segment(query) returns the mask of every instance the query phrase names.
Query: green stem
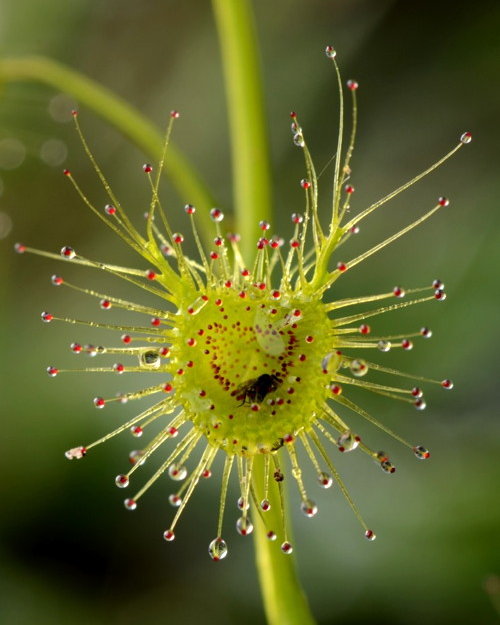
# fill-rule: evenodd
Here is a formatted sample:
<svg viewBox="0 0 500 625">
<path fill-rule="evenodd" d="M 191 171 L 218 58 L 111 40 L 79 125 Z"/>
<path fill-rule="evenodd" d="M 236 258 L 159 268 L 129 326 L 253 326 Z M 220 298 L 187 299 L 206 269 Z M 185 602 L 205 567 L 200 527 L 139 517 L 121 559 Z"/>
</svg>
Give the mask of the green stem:
<svg viewBox="0 0 500 625">
<path fill-rule="evenodd" d="M 269 220 L 272 208 L 271 189 L 271 171 L 269 153 L 267 127 L 265 119 L 261 76 L 254 21 L 250 3 L 246 0 L 212 0 L 218 32 L 224 69 L 227 101 L 230 124 L 230 131 L 232 155 L 234 208 L 237 228 L 242 235 L 241 246 L 243 255 L 247 263 L 251 262 L 256 249 L 256 242 L 261 233 L 258 224 L 260 220 Z"/>
<path fill-rule="evenodd" d="M 146 153 L 157 160 L 161 157 L 164 141 L 163 134 L 136 109 L 101 85 L 87 77 L 55 61 L 42 57 L 32 56 L 20 58 L 0 59 L 0 82 L 36 81 L 47 84 L 72 96 L 81 104 L 85 105 L 114 126 Z M 211 233 L 213 229 L 209 216 L 209 209 L 215 204 L 211 194 L 197 173 L 175 146 L 170 143 L 168 150 L 168 160 L 167 173 L 182 199 L 197 206 L 199 218 L 203 221 L 202 233 Z"/>
<path fill-rule="evenodd" d="M 234 209 L 237 228 L 242 234 L 242 252 L 247 263 L 251 261 L 256 251 L 256 241 L 262 233 L 259 228 L 259 220 L 270 220 L 272 207 L 271 190 L 271 172 L 259 61 L 254 21 L 250 2 L 246 0 L 212 0 L 218 31 L 224 69 L 232 152 Z M 256 562 L 266 615 L 270 625 L 310 625 L 314 623 L 307 601 L 299 583 L 293 555 L 284 555 L 277 544 L 269 541 L 266 536 L 266 529 L 260 519 L 256 519 L 255 533 Z M 279 532 L 283 521 L 278 488 L 273 480 L 269 494 L 271 509 L 266 515 L 266 521 Z M 254 464 L 254 482 L 257 488 L 264 483 L 264 458 L 256 457 Z"/>
<path fill-rule="evenodd" d="M 314 620 L 311 614 L 307 599 L 302 589 L 297 575 L 295 559 L 293 555 L 285 555 L 281 550 L 279 544 L 269 541 L 266 535 L 267 531 L 255 510 L 254 516 L 256 521 L 254 534 L 256 550 L 256 561 L 267 620 L 270 625 L 314 625 Z M 279 492 L 276 482 L 271 479 L 268 497 L 272 508 L 264 514 L 268 528 L 273 528 L 280 537 L 283 523 Z M 253 476 L 255 485 L 259 492 L 264 482 L 264 460 L 263 456 L 257 456 L 254 461 L 253 468 Z"/>
</svg>

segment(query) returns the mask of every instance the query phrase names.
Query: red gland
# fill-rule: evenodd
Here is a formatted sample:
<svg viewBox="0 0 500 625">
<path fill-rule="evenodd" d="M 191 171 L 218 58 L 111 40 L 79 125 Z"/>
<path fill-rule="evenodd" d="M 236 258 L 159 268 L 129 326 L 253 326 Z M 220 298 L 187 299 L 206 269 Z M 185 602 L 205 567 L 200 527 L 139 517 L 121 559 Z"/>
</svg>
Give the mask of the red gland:
<svg viewBox="0 0 500 625">
<path fill-rule="evenodd" d="M 337 265 L 337 270 L 341 272 L 343 272 L 347 270 L 347 265 L 343 262 L 338 262 Z"/>
<path fill-rule="evenodd" d="M 170 110 L 170 117 L 174 119 L 178 119 L 180 117 L 180 113 L 176 110 L 172 110 L 171 112 Z"/>
<path fill-rule="evenodd" d="M 148 280 L 155 280 L 157 276 L 156 272 L 153 271 L 153 270 L 149 270 L 146 272 L 146 276 Z"/>
<path fill-rule="evenodd" d="M 150 173 L 154 170 L 153 169 L 152 165 L 145 163 L 143 166 L 143 171 L 146 173 Z"/>
<path fill-rule="evenodd" d="M 355 189 L 353 186 L 348 184 L 348 185 L 345 186 L 345 191 L 347 194 L 351 194 L 354 193 Z"/>
<path fill-rule="evenodd" d="M 358 89 L 359 85 L 357 81 L 351 79 L 347 81 L 347 87 L 352 91 L 354 91 Z"/>
<path fill-rule="evenodd" d="M 186 204 L 184 207 L 185 212 L 190 215 L 194 214 L 196 210 L 194 206 L 191 204 Z"/>
<path fill-rule="evenodd" d="M 438 198 L 438 203 L 439 205 L 444 207 L 449 205 L 450 202 L 449 201 L 446 197 L 442 196 Z"/>
<path fill-rule="evenodd" d="M 393 293 L 395 297 L 401 298 L 405 296 L 405 290 L 401 287 L 397 286 L 393 288 Z"/>
<path fill-rule="evenodd" d="M 302 179 L 300 182 L 301 187 L 306 190 L 310 188 L 311 186 L 311 182 L 306 179 Z"/>
</svg>

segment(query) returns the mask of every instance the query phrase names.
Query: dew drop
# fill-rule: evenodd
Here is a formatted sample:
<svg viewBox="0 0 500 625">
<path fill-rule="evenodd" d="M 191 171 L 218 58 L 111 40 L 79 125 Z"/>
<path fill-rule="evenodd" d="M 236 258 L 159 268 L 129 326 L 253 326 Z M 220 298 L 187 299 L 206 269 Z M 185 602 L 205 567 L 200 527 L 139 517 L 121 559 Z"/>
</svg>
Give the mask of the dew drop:
<svg viewBox="0 0 500 625">
<path fill-rule="evenodd" d="M 430 452 L 424 447 L 420 445 L 413 447 L 413 451 L 415 455 L 418 459 L 423 460 L 428 459 L 430 456 Z"/>
<path fill-rule="evenodd" d="M 176 464 L 178 463 L 174 463 L 168 467 L 168 473 L 171 479 L 175 481 L 181 481 L 186 478 L 188 473 L 186 467 L 182 465 Z"/>
<path fill-rule="evenodd" d="M 249 508 L 249 502 L 244 499 L 243 497 L 239 497 L 237 501 L 237 505 L 238 509 L 243 510 L 248 510 Z"/>
<path fill-rule="evenodd" d="M 386 473 L 391 474 L 395 472 L 396 470 L 395 466 L 387 459 L 385 459 L 380 462 L 380 466 L 382 470 Z"/>
<path fill-rule="evenodd" d="M 461 135 L 460 140 L 461 143 L 466 144 L 470 143 L 472 140 L 472 135 L 470 132 L 466 132 Z"/>
<path fill-rule="evenodd" d="M 184 207 L 185 212 L 190 215 L 194 214 L 196 212 L 196 208 L 191 204 L 186 204 Z"/>
<path fill-rule="evenodd" d="M 51 276 L 51 281 L 53 285 L 58 286 L 62 285 L 64 281 L 62 277 L 57 275 L 58 274 L 55 274 Z"/>
<path fill-rule="evenodd" d="M 48 375 L 51 377 L 55 377 L 58 375 L 59 371 L 60 370 L 55 367 L 51 366 L 48 366 L 46 370 Z"/>
<path fill-rule="evenodd" d="M 291 218 L 292 222 L 296 224 L 299 224 L 303 222 L 303 215 L 299 213 L 292 213 Z"/>
<path fill-rule="evenodd" d="M 174 507 L 178 507 L 182 504 L 182 499 L 179 495 L 175 494 L 170 494 L 168 498 L 170 504 Z"/>
<path fill-rule="evenodd" d="M 377 344 L 378 349 L 382 352 L 386 352 L 390 351 L 391 347 L 391 342 L 386 340 L 380 340 Z"/>
<path fill-rule="evenodd" d="M 124 488 L 128 486 L 129 484 L 129 479 L 127 475 L 124 474 L 120 474 L 116 476 L 115 481 L 116 486 L 120 488 Z"/>
<path fill-rule="evenodd" d="M 70 260 L 74 258 L 76 256 L 76 252 L 75 251 L 72 247 L 68 246 L 65 246 L 61 248 L 60 253 L 62 257 Z"/>
<path fill-rule="evenodd" d="M 331 487 L 333 483 L 333 479 L 332 479 L 331 475 L 326 472 L 320 472 L 317 477 L 319 484 L 322 488 L 327 489 Z"/>
<path fill-rule="evenodd" d="M 333 59 L 336 57 L 336 50 L 331 45 L 327 45 L 325 49 L 325 53 L 328 58 Z"/>
<path fill-rule="evenodd" d="M 160 367 L 161 362 L 161 358 L 159 352 L 154 350 L 148 350 L 141 353 L 139 357 L 139 362 L 140 366 L 150 369 L 156 369 Z"/>
<path fill-rule="evenodd" d="M 94 406 L 99 409 L 100 409 L 104 408 L 105 404 L 105 400 L 101 397 L 95 397 L 93 400 Z"/>
<path fill-rule="evenodd" d="M 420 333 L 422 337 L 426 338 L 430 338 L 432 335 L 432 330 L 431 330 L 427 327 L 423 327 L 420 329 Z"/>
<path fill-rule="evenodd" d="M 426 403 L 424 399 L 422 398 L 418 398 L 414 403 L 415 408 L 420 411 L 425 410 L 426 406 Z"/>
<path fill-rule="evenodd" d="M 265 512 L 270 510 L 271 509 L 271 505 L 268 499 L 263 499 L 262 501 L 261 499 L 260 505 L 261 509 Z"/>
<path fill-rule="evenodd" d="M 446 379 L 441 382 L 441 385 L 444 389 L 449 390 L 453 389 L 454 385 L 453 381 L 449 379 Z"/>
<path fill-rule="evenodd" d="M 168 542 L 172 542 L 175 538 L 175 535 L 173 531 L 169 529 L 164 532 L 163 535 L 164 540 Z"/>
<path fill-rule="evenodd" d="M 361 377 L 367 374 L 368 370 L 368 366 L 366 362 L 362 359 L 355 359 L 350 362 L 349 366 L 352 373 L 355 377 Z"/>
<path fill-rule="evenodd" d="M 309 518 L 315 517 L 318 511 L 317 505 L 311 500 L 310 499 L 306 499 L 301 502 L 301 509 L 304 515 Z"/>
<path fill-rule="evenodd" d="M 303 148 L 305 146 L 305 142 L 303 136 L 301 132 L 297 132 L 293 137 L 293 141 L 296 146 L 299 147 Z"/>
<path fill-rule="evenodd" d="M 52 321 L 53 319 L 53 315 L 50 313 L 45 311 L 41 313 L 41 318 L 43 322 L 48 323 Z"/>
<path fill-rule="evenodd" d="M 360 442 L 360 437 L 356 435 L 351 432 L 344 432 L 337 440 L 337 444 L 339 451 L 347 453 L 348 452 L 355 450 L 358 446 Z"/>
<path fill-rule="evenodd" d="M 218 561 L 223 559 L 227 556 L 228 550 L 226 542 L 220 537 L 216 537 L 213 541 L 210 542 L 208 549 L 209 554 L 213 561 Z"/>
<path fill-rule="evenodd" d="M 266 533 L 266 536 L 269 541 L 275 541 L 277 538 L 277 536 L 275 532 L 271 530 Z"/>
<path fill-rule="evenodd" d="M 220 209 L 216 208 L 212 208 L 210 211 L 210 216 L 213 221 L 217 223 L 221 222 L 224 218 L 224 214 Z"/>
<path fill-rule="evenodd" d="M 142 464 L 146 461 L 142 459 L 144 455 L 144 450 L 132 450 L 129 454 L 129 461 L 133 466 L 142 460 L 141 464 Z"/>
<path fill-rule="evenodd" d="M 128 498 L 124 500 L 124 507 L 128 510 L 135 510 L 137 507 L 137 503 L 134 499 L 130 498 Z"/>
<path fill-rule="evenodd" d="M 293 548 L 291 544 L 287 541 L 286 541 L 282 543 L 280 547 L 282 552 L 287 555 L 289 555 L 293 552 Z"/>
<path fill-rule="evenodd" d="M 403 339 L 401 344 L 403 349 L 407 351 L 413 349 L 413 342 L 408 339 Z"/>
<path fill-rule="evenodd" d="M 364 535 L 366 539 L 370 541 L 374 541 L 376 539 L 376 535 L 372 530 L 368 529 L 367 528 Z"/>
<path fill-rule="evenodd" d="M 239 534 L 243 536 L 250 535 L 253 531 L 254 527 L 251 521 L 248 517 L 243 516 L 238 519 L 236 523 L 236 528 Z"/>
</svg>

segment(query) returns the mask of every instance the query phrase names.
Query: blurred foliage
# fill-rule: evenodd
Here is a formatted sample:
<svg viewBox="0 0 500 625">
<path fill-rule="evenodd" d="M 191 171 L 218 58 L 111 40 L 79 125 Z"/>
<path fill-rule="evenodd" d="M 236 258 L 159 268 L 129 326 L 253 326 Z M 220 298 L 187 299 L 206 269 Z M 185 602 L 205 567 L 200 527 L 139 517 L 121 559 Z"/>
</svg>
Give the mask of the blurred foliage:
<svg viewBox="0 0 500 625">
<path fill-rule="evenodd" d="M 498 112 L 500 105 L 498 74 L 500 6 L 496 1 L 442 3 L 395 0 L 256 0 L 273 153 L 277 231 L 290 235 L 289 213 L 302 208 L 303 157 L 290 141 L 288 111 L 297 109 L 319 171 L 333 155 L 336 132 L 336 94 L 333 74 L 323 55 L 324 44 L 334 42 L 345 79 L 354 76 L 359 83 L 360 134 L 353 162 L 354 207 L 362 207 L 404 181 L 446 151 L 465 129 L 475 138 L 453 161 L 369 219 L 348 252 L 364 249 L 431 207 L 439 194 L 450 195 L 451 206 L 340 282 L 333 297 L 383 291 L 395 284 L 422 285 L 439 276 L 447 283 L 447 303 L 426 305 L 382 320 L 403 331 L 427 324 L 435 331 L 431 342 L 420 341 L 410 354 L 388 354 L 387 362 L 424 375 L 454 378 L 457 388 L 450 394 L 431 389 L 427 411 L 420 414 L 385 401 L 360 396 L 358 400 L 407 438 L 431 447 L 432 461 L 419 464 L 402 449 L 360 422 L 358 430 L 376 446 L 390 450 L 399 469 L 389 478 L 360 456 L 335 457 L 352 493 L 379 539 L 368 545 L 338 492 L 317 495 L 320 513 L 313 521 L 296 514 L 295 534 L 302 577 L 320 624 L 410 625 L 422 622 L 487 624 L 497 622 L 499 549 L 498 381 L 499 309 Z M 0 280 L 2 297 L 1 350 L 2 437 L 0 441 L 1 499 L 0 622 L 4 625 L 55 623 L 125 625 L 138 622 L 263 623 L 250 543 L 233 534 L 230 559 L 215 567 L 205 553 L 215 527 L 218 483 L 205 484 L 184 517 L 175 544 L 166 545 L 160 536 L 171 515 L 163 485 L 158 485 L 134 514 L 125 512 L 112 478 L 123 469 L 130 441 L 114 440 L 83 462 L 67 464 L 61 451 L 96 437 L 133 412 L 133 405 L 95 412 L 90 398 L 120 389 L 115 380 L 74 375 L 47 380 L 46 364 L 74 364 L 66 345 L 73 339 L 96 341 L 95 334 L 62 326 L 42 326 L 37 315 L 44 309 L 81 317 L 98 318 L 95 302 L 51 287 L 48 277 L 59 267 L 49 260 L 20 257 L 11 252 L 16 239 L 51 251 L 69 243 L 89 257 L 129 263 L 135 260 L 86 212 L 59 171 L 69 164 L 84 189 L 98 205 L 106 202 L 70 125 L 57 121 L 67 108 L 49 89 L 30 84 L 4 85 L 0 95 Z M 26 0 L 1 4 L 0 54 L 9 55 L 39 53 L 63 61 L 116 91 L 161 126 L 171 107 L 183 111 L 175 132 L 177 143 L 202 172 L 222 206 L 230 209 L 231 179 L 221 67 L 209 4 L 200 0 L 71 2 Z M 140 218 L 148 202 L 148 191 L 139 168 L 146 157 L 84 109 L 80 119 L 93 148 L 124 204 Z M 162 192 L 180 230 L 186 217 L 177 208 L 190 198 L 177 198 L 166 183 Z M 69 153 L 64 163 L 39 156 L 47 140 L 57 140 Z M 89 270 L 73 268 L 76 282 L 103 289 L 107 281 Z M 26 158 L 16 166 L 16 153 L 4 140 L 15 139 L 26 148 Z M 320 178 L 327 204 L 330 169 Z"/>
</svg>

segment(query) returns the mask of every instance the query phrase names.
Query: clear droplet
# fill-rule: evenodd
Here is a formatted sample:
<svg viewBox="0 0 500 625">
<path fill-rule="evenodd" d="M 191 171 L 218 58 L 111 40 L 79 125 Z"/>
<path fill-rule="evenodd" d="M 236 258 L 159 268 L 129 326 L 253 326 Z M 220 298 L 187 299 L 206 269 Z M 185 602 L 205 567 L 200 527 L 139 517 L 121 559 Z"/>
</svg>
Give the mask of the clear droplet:
<svg viewBox="0 0 500 625">
<path fill-rule="evenodd" d="M 161 357 L 158 351 L 152 350 L 148 350 L 141 353 L 139 359 L 140 365 L 149 369 L 156 369 L 160 367 L 161 361 Z"/>
<path fill-rule="evenodd" d="M 346 453 L 355 450 L 358 446 L 360 441 L 360 437 L 356 435 L 351 432 L 344 432 L 337 440 L 337 445 L 340 451 Z"/>
<path fill-rule="evenodd" d="M 423 460 L 428 459 L 430 456 L 430 452 L 424 447 L 420 445 L 413 447 L 413 450 L 415 455 L 418 459 Z"/>
<path fill-rule="evenodd" d="M 387 473 L 391 474 L 395 472 L 396 470 L 395 466 L 389 461 L 390 460 L 384 459 L 380 464 L 382 470 Z"/>
<path fill-rule="evenodd" d="M 266 537 L 267 537 L 269 541 L 275 541 L 277 538 L 277 536 L 275 532 L 271 530 L 266 533 Z"/>
<path fill-rule="evenodd" d="M 311 518 L 315 516 L 317 514 L 318 510 L 317 506 L 312 500 L 308 499 L 307 500 L 303 500 L 301 503 L 301 509 L 303 513 L 306 517 Z"/>
<path fill-rule="evenodd" d="M 216 537 L 213 541 L 210 542 L 208 550 L 210 556 L 214 561 L 218 561 L 223 559 L 227 556 L 228 550 L 226 542 L 220 537 Z"/>
<path fill-rule="evenodd" d="M 137 503 L 135 500 L 131 498 L 128 498 L 124 500 L 124 507 L 128 510 L 134 511 L 137 507 Z"/>
<path fill-rule="evenodd" d="M 251 521 L 248 517 L 243 516 L 238 519 L 236 524 L 236 528 L 239 534 L 243 536 L 247 536 L 253 532 L 254 527 Z"/>
<path fill-rule="evenodd" d="M 287 541 L 286 541 L 282 543 L 280 547 L 283 553 L 287 555 L 291 554 L 293 552 L 293 548 L 291 544 Z"/>
<path fill-rule="evenodd" d="M 141 461 L 141 459 L 143 464 L 146 461 L 142 459 L 144 455 L 144 450 L 132 450 L 129 454 L 129 459 L 130 463 L 134 465 Z"/>
<path fill-rule="evenodd" d="M 129 480 L 128 476 L 124 474 L 121 474 L 116 476 L 115 481 L 116 486 L 120 488 L 126 488 L 129 484 Z"/>
<path fill-rule="evenodd" d="M 386 340 L 380 340 L 377 344 L 378 349 L 382 352 L 386 352 L 390 351 L 391 347 L 391 342 Z"/>
<path fill-rule="evenodd" d="M 260 506 L 263 511 L 268 511 L 271 509 L 271 505 L 268 499 L 264 499 L 260 501 Z"/>
<path fill-rule="evenodd" d="M 178 507 L 180 506 L 182 502 L 182 498 L 178 495 L 176 494 L 170 494 L 168 499 L 170 504 L 174 507 Z"/>
<path fill-rule="evenodd" d="M 248 510 L 249 508 L 249 501 L 244 501 L 246 500 L 242 497 L 239 497 L 237 501 L 237 505 L 238 509 L 243 510 Z"/>
<path fill-rule="evenodd" d="M 374 541 L 376 539 L 376 535 L 372 530 L 368 529 L 367 528 L 364 535 L 366 539 L 370 541 Z"/>
<path fill-rule="evenodd" d="M 169 529 L 170 530 L 166 530 L 163 535 L 164 540 L 168 542 L 172 542 L 175 538 L 175 535 L 173 531 Z"/>
<path fill-rule="evenodd" d="M 303 136 L 304 135 L 300 132 L 297 132 L 293 137 L 293 141 L 296 146 L 301 147 L 301 148 L 305 146 L 305 142 Z"/>
<path fill-rule="evenodd" d="M 349 366 L 351 371 L 353 375 L 357 377 L 361 377 L 365 375 L 368 371 L 368 366 L 365 360 L 361 359 L 352 360 Z"/>
<path fill-rule="evenodd" d="M 320 472 L 322 473 L 319 473 L 317 478 L 319 483 L 321 487 L 327 489 L 331 487 L 333 483 L 333 479 L 332 479 L 331 475 L 325 472 Z"/>
<path fill-rule="evenodd" d="M 168 473 L 171 479 L 175 481 L 181 481 L 186 478 L 188 473 L 186 467 L 178 464 L 174 463 L 168 468 Z"/>
</svg>

